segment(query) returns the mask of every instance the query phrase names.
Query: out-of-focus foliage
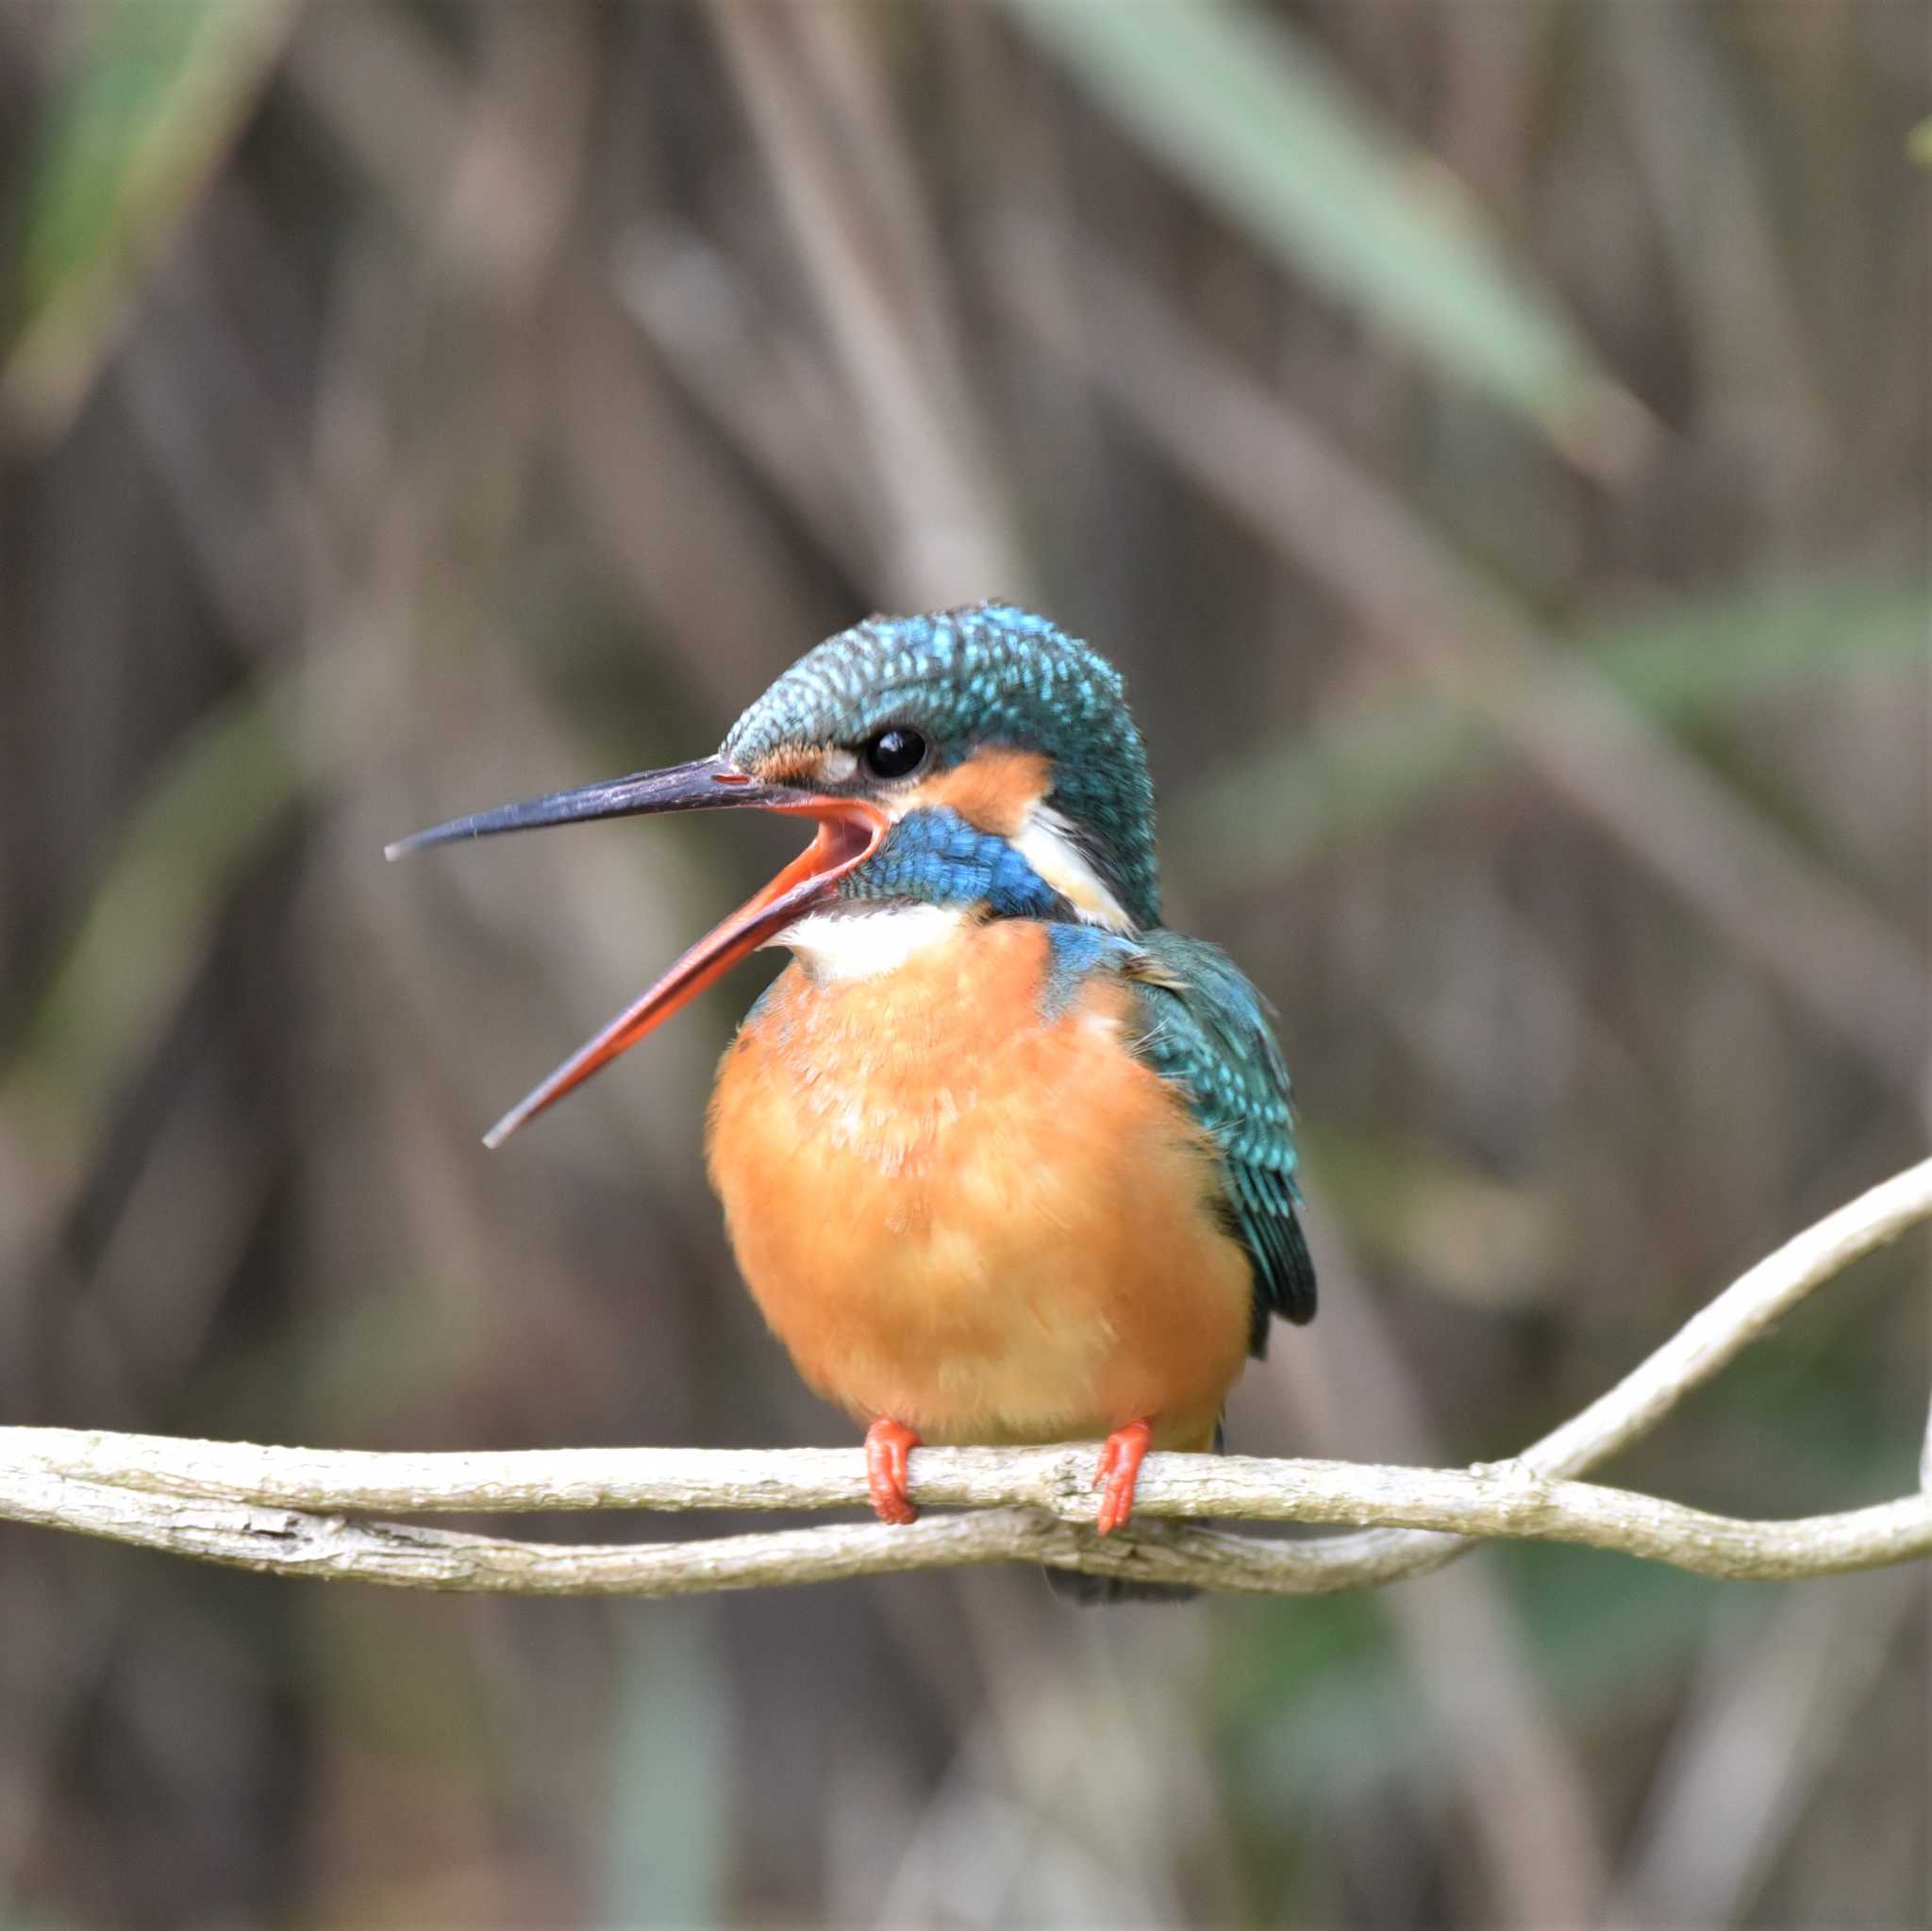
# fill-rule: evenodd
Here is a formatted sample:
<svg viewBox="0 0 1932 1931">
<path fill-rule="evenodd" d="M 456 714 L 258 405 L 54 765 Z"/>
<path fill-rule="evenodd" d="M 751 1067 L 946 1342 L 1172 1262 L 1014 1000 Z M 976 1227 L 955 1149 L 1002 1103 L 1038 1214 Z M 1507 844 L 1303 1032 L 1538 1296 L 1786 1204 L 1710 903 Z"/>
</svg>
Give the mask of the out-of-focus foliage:
<svg viewBox="0 0 1932 1931">
<path fill-rule="evenodd" d="M 775 863 L 782 843 L 741 824 L 609 825 L 384 867 L 384 841 L 451 811 L 701 750 L 793 655 L 865 610 L 1020 594 L 1111 652 L 1130 677 L 1160 784 L 1171 915 L 1231 947 L 1278 1006 L 1303 1106 L 1324 1311 L 1241 1387 L 1229 1423 L 1243 1449 L 1459 1461 L 1501 1456 L 1596 1392 L 1767 1245 L 1924 1149 L 1927 856 L 1927 45 L 1915 6 L 864 6 L 75 2 L 0 13 L 0 1420 L 406 1446 L 846 1440 L 762 1335 L 733 1276 L 697 1149 L 710 1061 L 758 977 L 724 988 L 499 1156 L 475 1132 Z M 1073 1616 L 1028 1575 L 975 1575 L 665 1606 L 433 1601 L 270 1584 L 19 1533 L 0 1544 L 0 1922 L 1514 1923 L 1917 1922 L 1927 1885 L 1923 1582 L 1902 1573 L 1787 1591 L 1719 1589 L 1570 1550 L 1500 1551 L 1386 1596 Z M 1690 1501 L 1769 1515 L 1851 1505 L 1912 1482 L 1928 1382 L 1920 1240 L 1841 1282 L 1614 1473 Z M 1769 879 L 1760 907 L 1707 888 Z"/>
<path fill-rule="evenodd" d="M 1343 841 L 1491 776 L 1504 753 L 1477 720 L 1433 697 L 1393 692 L 1369 697 L 1281 745 L 1235 761 L 1182 796 L 1177 826 L 1188 878 L 1231 884 L 1266 869 L 1291 870 L 1330 843 Z M 1890 583 L 1863 573 L 1843 580 L 1794 580 L 1765 585 L 1757 595 L 1738 585 L 1705 603 L 1689 597 L 1575 637 L 1574 646 L 1608 683 L 1675 730 L 1724 718 L 1756 692 L 1840 674 L 1868 654 L 1921 662 L 1927 643 L 1924 583 L 1914 576 Z"/>
<path fill-rule="evenodd" d="M 1642 414 L 1542 291 L 1527 283 L 1491 240 L 1455 178 L 1391 135 L 1366 103 L 1295 29 L 1220 0 L 1172 0 L 1168 5 L 1107 8 L 1048 0 L 1010 0 L 1015 16 L 1114 104 L 1126 125 L 1187 179 L 1225 206 L 1268 251 L 1404 335 L 1445 367 L 1525 414 L 1575 458 L 1617 470 L 1633 458 Z"/>
<path fill-rule="evenodd" d="M 140 0 L 92 0 L 70 10 L 71 69 L 48 106 L 26 175 L 8 297 L 15 340 L 0 378 L 0 399 L 28 425 L 49 434 L 67 421 L 130 293 L 129 283 L 164 244 L 235 134 L 281 43 L 291 0 L 173 0 L 158 7 Z"/>
<path fill-rule="evenodd" d="M 21 1030 L 15 1051 L 20 1078 L 4 1089 L 5 1103 L 30 1124 L 38 1159 L 50 1164 L 81 1158 L 129 1064 L 144 1057 L 205 962 L 213 931 L 243 872 L 260 859 L 264 843 L 295 799 L 294 763 L 262 693 L 243 689 L 208 715 L 175 757 L 173 770 L 157 777 L 120 829 L 111 864 L 91 887 L 79 925 Z"/>
</svg>

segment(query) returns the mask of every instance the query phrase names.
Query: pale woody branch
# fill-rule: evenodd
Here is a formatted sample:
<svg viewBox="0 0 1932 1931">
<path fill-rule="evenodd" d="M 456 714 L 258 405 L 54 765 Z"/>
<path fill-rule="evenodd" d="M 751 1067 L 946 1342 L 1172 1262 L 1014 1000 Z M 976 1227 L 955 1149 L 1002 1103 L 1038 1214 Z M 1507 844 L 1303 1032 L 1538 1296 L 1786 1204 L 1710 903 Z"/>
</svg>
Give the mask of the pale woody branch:
<svg viewBox="0 0 1932 1931">
<path fill-rule="evenodd" d="M 1304 1592 L 1370 1586 L 1437 1566 L 1478 1537 L 1541 1538 L 1622 1552 L 1718 1577 L 1790 1579 L 1893 1563 L 1932 1553 L 1932 1495 L 1921 1494 L 1840 1514 L 1778 1523 L 1724 1519 L 1641 1494 L 1565 1479 L 1639 1438 L 1807 1292 L 1932 1212 L 1932 1161 L 1924 1161 L 1842 1207 L 1750 1270 L 1608 1393 L 1513 1461 L 1466 1471 L 1164 1455 L 1149 1457 L 1138 1490 L 1136 1533 L 1101 1541 L 1089 1528 L 1094 1448 L 918 1450 L 912 1459 L 912 1496 L 929 1508 L 969 1508 L 898 1529 L 866 1522 L 658 1545 L 563 1546 L 347 1518 L 366 1512 L 797 1509 L 864 1506 L 866 1487 L 858 1450 L 727 1451 L 617 1449 L 421 1455 L 301 1450 L 50 1429 L 0 1429 L 0 1520 L 62 1528 L 259 1571 L 442 1590 L 664 1595 L 1022 1559 L 1105 1573 L 1254 1592 Z M 1174 1517 L 1373 1526 L 1367 1534 L 1302 1541 L 1260 1540 L 1180 1524 Z"/>
</svg>

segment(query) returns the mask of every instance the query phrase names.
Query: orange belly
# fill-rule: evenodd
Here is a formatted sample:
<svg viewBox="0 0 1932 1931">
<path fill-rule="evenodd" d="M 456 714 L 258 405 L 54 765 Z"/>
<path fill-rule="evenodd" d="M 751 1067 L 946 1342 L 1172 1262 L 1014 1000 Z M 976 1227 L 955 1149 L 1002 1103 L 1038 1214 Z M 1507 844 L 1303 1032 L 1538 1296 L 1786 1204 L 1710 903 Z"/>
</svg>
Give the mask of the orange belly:
<svg viewBox="0 0 1932 1931">
<path fill-rule="evenodd" d="M 1038 996 L 1048 946 L 1043 926 L 1010 920 L 973 929 L 874 980 L 820 984 L 793 964 L 725 1054 L 710 1112 L 708 1156 L 738 1259 L 755 1298 L 809 1385 L 863 1421 L 888 1415 L 934 1441 L 1024 1441 L 1099 1436 L 1138 1418 L 1153 1419 L 1161 1446 L 1205 1447 L 1245 1356 L 1251 1288 L 1246 1257 L 1216 1222 L 1214 1160 L 1175 1093 L 1124 1049 L 1130 997 L 1117 981 L 1093 981 L 1063 1016 L 1042 1019 Z"/>
</svg>

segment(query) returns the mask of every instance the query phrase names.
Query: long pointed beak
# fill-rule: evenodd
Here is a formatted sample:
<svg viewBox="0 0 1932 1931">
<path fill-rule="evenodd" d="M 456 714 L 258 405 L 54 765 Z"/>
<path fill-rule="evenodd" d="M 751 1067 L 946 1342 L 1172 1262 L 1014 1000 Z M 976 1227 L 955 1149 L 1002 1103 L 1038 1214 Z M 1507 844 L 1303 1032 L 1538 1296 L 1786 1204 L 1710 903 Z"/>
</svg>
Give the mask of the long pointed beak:
<svg viewBox="0 0 1932 1931">
<path fill-rule="evenodd" d="M 687 951 L 651 988 L 501 1119 L 483 1139 L 491 1149 L 642 1038 L 753 951 L 831 895 L 839 881 L 872 855 L 891 825 L 887 814 L 867 801 L 762 782 L 713 757 L 543 796 L 461 818 L 394 842 L 385 850 L 391 859 L 429 846 L 560 824 L 678 810 L 755 807 L 818 821 L 814 842 L 757 895 Z"/>
<path fill-rule="evenodd" d="M 792 788 L 765 784 L 715 757 L 564 791 L 458 818 L 389 844 L 384 855 L 391 860 L 416 851 L 446 843 L 564 824 L 680 810 L 750 807 L 776 809 L 802 809 L 817 795 Z"/>
</svg>

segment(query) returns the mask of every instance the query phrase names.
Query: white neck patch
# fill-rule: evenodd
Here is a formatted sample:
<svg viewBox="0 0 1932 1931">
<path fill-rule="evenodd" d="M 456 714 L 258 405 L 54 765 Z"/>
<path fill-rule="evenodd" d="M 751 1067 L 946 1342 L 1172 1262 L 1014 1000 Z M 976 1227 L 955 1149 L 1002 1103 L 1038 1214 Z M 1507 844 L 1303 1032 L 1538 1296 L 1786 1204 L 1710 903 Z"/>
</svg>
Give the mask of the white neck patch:
<svg viewBox="0 0 1932 1931">
<path fill-rule="evenodd" d="M 855 981 L 877 977 L 899 969 L 916 956 L 953 938 L 965 924 L 965 912 L 955 907 L 917 904 L 832 913 L 813 912 L 786 927 L 765 943 L 788 947 L 802 959 L 814 977 L 824 980 Z"/>
<path fill-rule="evenodd" d="M 1071 822 L 1043 803 L 1034 804 L 1013 844 L 1040 877 L 1070 903 L 1082 922 L 1129 935 L 1138 927 L 1076 844 Z"/>
</svg>

